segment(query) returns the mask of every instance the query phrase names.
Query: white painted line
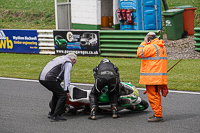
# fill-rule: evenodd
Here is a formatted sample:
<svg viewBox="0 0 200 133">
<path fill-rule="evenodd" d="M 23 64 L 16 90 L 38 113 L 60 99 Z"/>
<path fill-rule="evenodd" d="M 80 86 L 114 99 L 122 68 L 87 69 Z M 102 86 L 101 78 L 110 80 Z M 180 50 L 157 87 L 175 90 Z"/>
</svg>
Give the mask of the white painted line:
<svg viewBox="0 0 200 133">
<path fill-rule="evenodd" d="M 172 93 L 176 93 L 189 94 L 196 94 L 200 95 L 200 92 L 196 92 L 184 91 L 178 91 L 174 90 L 170 90 L 168 91 Z"/>
<path fill-rule="evenodd" d="M 36 82 L 40 82 L 38 80 L 24 79 L 14 78 L 0 77 L 0 79 L 11 80 L 21 81 Z M 200 92 L 195 92 L 187 91 L 183 91 L 169 90 L 170 93 L 175 93 L 190 94 L 195 94 L 200 95 Z M 93 84 L 81 83 L 71 83 L 72 85 L 76 85 L 89 86 L 93 86 Z M 141 90 L 145 91 L 145 88 L 139 88 L 135 87 L 139 90 Z"/>
<path fill-rule="evenodd" d="M 34 82 L 40 82 L 37 80 L 25 79 L 12 78 L 0 77 L 0 79 L 11 80 L 23 81 Z"/>
</svg>

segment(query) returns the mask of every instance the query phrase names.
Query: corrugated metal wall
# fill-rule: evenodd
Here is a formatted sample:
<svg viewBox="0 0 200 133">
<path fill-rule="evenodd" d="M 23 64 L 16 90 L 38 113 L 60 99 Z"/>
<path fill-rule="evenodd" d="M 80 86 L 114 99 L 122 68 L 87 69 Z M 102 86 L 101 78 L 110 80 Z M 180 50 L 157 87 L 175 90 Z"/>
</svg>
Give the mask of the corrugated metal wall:
<svg viewBox="0 0 200 133">
<path fill-rule="evenodd" d="M 125 31 L 119 30 L 100 30 L 100 46 L 101 56 L 105 56 L 124 57 L 137 57 L 137 49 L 140 44 L 144 39 L 144 38 L 149 31 L 145 30 L 134 30 L 130 31 L 126 30 Z M 157 37 L 161 37 L 162 39 L 162 34 L 160 30 L 155 30 L 157 31 L 152 31 L 156 33 Z"/>
<path fill-rule="evenodd" d="M 194 27 L 195 35 L 194 33 L 195 38 L 194 39 L 196 42 L 195 47 L 195 51 L 199 51 L 200 53 L 200 27 L 196 27 L 195 29 Z"/>
<path fill-rule="evenodd" d="M 54 40 L 53 37 L 53 30 L 37 30 L 38 36 L 39 50 L 39 54 L 55 54 Z"/>
</svg>

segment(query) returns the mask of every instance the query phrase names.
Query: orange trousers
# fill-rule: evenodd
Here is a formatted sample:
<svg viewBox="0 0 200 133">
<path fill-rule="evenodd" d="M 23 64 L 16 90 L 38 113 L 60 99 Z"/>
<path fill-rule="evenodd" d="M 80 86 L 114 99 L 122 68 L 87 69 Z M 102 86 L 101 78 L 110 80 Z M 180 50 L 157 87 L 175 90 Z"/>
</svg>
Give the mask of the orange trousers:
<svg viewBox="0 0 200 133">
<path fill-rule="evenodd" d="M 146 85 L 147 96 L 153 111 L 154 111 L 154 116 L 158 117 L 162 117 L 162 109 L 161 102 L 162 104 L 161 99 L 161 95 L 160 93 L 161 89 L 161 85 L 157 85 L 157 93 L 156 90 L 156 86 L 154 85 Z"/>
</svg>

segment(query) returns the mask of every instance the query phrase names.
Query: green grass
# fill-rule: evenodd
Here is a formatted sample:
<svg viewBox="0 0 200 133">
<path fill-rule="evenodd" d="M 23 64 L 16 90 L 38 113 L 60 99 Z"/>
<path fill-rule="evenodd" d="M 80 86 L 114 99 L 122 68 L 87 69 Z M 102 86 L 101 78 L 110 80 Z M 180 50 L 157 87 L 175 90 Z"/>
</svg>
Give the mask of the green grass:
<svg viewBox="0 0 200 133">
<path fill-rule="evenodd" d="M 54 0 L 4 0 L 6 1 L 1 0 L 0 9 L 0 28 L 3 29 L 55 29 L 55 17 Z"/>
<path fill-rule="evenodd" d="M 0 9 L 0 28 L 3 29 L 55 29 L 55 15 L 54 0 L 1 0 Z M 48 61 L 56 57 L 51 55 L 36 55 L 22 54 L 0 53 L 0 77 L 10 77 L 30 79 L 38 79 L 39 74 Z M 170 89 L 179 90 L 200 91 L 200 59 L 196 60 L 183 60 L 174 68 L 168 73 L 168 80 Z M 72 71 L 71 78 L 71 82 L 93 83 L 94 81 L 92 73 L 92 69 L 99 63 L 102 57 L 78 57 L 78 60 Z M 128 82 L 132 82 L 135 86 L 140 87 L 145 87 L 139 84 L 139 71 L 141 59 L 135 58 L 127 59 L 129 58 L 110 58 L 112 62 L 118 66 L 120 71 L 120 78 Z M 200 0 L 167 0 L 168 8 L 171 9 L 177 6 L 188 5 L 192 5 L 199 8 L 195 12 L 195 20 L 194 27 L 200 27 Z M 178 61 L 176 60 L 169 60 L 168 68 L 170 67 Z M 58 0 L 58 2 L 65 2 L 68 0 Z M 164 11 L 163 5 L 162 7 L 163 11 Z"/>
<path fill-rule="evenodd" d="M 29 79 L 38 79 L 40 72 L 47 63 L 51 60 L 57 56 L 53 55 L 48 55 L 26 54 L 0 53 L 0 77 L 9 77 Z M 177 90 L 192 91 L 200 91 L 200 59 L 186 59 L 188 60 L 183 60 L 171 70 L 168 74 L 168 85 L 169 89 Z M 140 85 L 139 82 L 141 59 L 137 58 L 109 58 L 119 69 L 120 75 L 120 79 L 125 81 L 130 82 L 137 87 L 145 87 L 144 85 Z M 84 83 L 94 83 L 93 73 L 92 71 L 95 66 L 100 62 L 103 57 L 82 57 L 78 56 L 77 63 L 73 67 L 71 75 L 71 82 Z M 179 60 L 169 60 L 168 69 L 175 64 Z"/>
<path fill-rule="evenodd" d="M 55 29 L 55 13 L 54 0 L 1 0 L 0 9 L 0 28 L 3 29 Z M 200 1 L 198 0 L 167 0 L 168 8 L 171 9 L 174 7 L 178 6 L 187 5 L 191 5 L 199 8 L 195 11 L 195 18 L 194 27 L 200 27 Z M 67 0 L 58 0 L 58 2 L 67 2 Z M 164 8 L 162 4 L 162 11 L 164 11 Z M 165 28 L 162 29 L 165 30 Z M 163 25 L 164 27 L 164 22 Z"/>
</svg>

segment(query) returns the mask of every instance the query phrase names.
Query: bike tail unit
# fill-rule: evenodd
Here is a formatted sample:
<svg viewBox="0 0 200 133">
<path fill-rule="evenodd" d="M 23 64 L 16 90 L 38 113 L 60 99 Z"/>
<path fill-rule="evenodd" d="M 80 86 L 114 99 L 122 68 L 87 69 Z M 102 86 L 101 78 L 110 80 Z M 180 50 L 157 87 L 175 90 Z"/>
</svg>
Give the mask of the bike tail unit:
<svg viewBox="0 0 200 133">
<path fill-rule="evenodd" d="M 86 112 L 90 112 L 90 103 L 89 99 L 90 91 L 92 90 L 85 90 L 72 85 L 70 85 L 70 89 L 69 87 L 71 99 L 68 100 L 70 101 L 66 101 L 65 108 L 66 106 L 65 112 L 68 113 L 77 114 L 77 113 L 85 111 Z"/>
<path fill-rule="evenodd" d="M 120 85 L 120 96 L 118 99 L 118 103 L 117 107 L 118 111 L 125 109 L 131 110 L 134 111 L 141 111 L 146 110 L 149 106 L 148 102 L 147 102 L 139 97 L 139 93 L 135 86 L 134 87 L 131 83 L 121 82 Z M 92 90 L 87 90 L 71 85 L 70 88 L 70 93 L 71 99 L 68 100 L 70 101 L 66 101 L 66 106 L 65 113 L 69 113 L 76 114 L 80 112 L 90 112 L 90 103 L 89 99 L 90 91 Z M 103 110 L 107 111 L 111 111 L 111 107 L 109 103 L 109 93 L 108 88 L 107 86 L 103 88 L 99 97 L 98 106 L 98 110 L 104 111 Z"/>
</svg>

